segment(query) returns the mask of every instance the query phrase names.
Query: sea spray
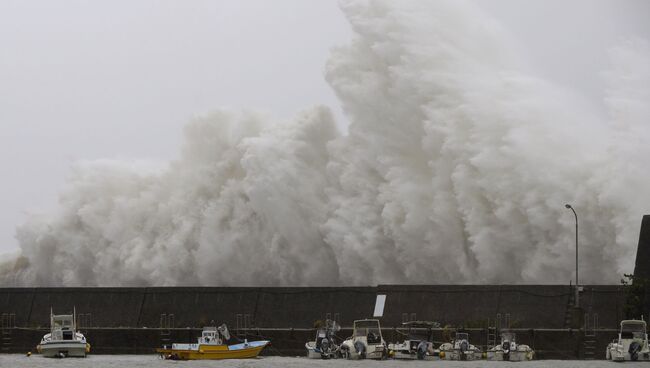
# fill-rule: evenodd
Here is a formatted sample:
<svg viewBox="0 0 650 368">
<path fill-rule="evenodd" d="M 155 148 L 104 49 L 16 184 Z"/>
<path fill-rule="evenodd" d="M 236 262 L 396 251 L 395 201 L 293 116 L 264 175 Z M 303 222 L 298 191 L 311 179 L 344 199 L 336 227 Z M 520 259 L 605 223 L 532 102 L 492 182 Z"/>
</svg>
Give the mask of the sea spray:
<svg viewBox="0 0 650 368">
<path fill-rule="evenodd" d="M 215 111 L 187 124 L 182 155 L 166 167 L 151 172 L 128 163 L 109 161 L 82 163 L 73 168 L 67 191 L 61 196 L 59 212 L 48 218 L 32 218 L 17 231 L 22 253 L 18 261 L 5 263 L 0 270 L 3 285 L 134 285 L 363 285 L 383 283 L 566 283 L 574 277 L 574 222 L 563 203 L 571 202 L 580 215 L 581 281 L 591 283 L 616 283 L 622 273 L 631 271 L 640 215 L 650 210 L 650 175 L 643 164 L 649 153 L 647 46 L 642 40 L 612 50 L 612 68 L 605 76 L 609 83 L 607 106 L 611 116 L 596 115 L 594 108 L 572 92 L 535 77 L 521 67 L 505 30 L 470 4 L 461 2 L 345 1 L 341 7 L 356 34 L 350 45 L 334 49 L 326 67 L 326 78 L 336 92 L 350 121 L 349 134 L 339 134 L 327 107 L 309 108 L 290 121 L 276 122 L 255 113 Z"/>
</svg>

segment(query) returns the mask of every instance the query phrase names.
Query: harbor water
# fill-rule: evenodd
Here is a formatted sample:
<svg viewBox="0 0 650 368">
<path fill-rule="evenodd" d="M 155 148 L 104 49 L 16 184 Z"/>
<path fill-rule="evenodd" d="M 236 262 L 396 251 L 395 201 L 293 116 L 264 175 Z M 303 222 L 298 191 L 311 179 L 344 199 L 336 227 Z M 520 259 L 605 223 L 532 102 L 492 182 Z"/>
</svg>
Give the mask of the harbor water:
<svg viewBox="0 0 650 368">
<path fill-rule="evenodd" d="M 90 355 L 86 358 L 51 359 L 36 355 L 30 357 L 20 354 L 6 354 L 0 356 L 0 368 L 7 368 L 98 368 L 129 367 L 134 368 L 165 367 L 178 368 L 182 367 L 193 368 L 225 367 L 250 368 L 290 368 L 294 367 L 333 368 L 354 368 L 395 367 L 418 368 L 422 367 L 469 368 L 496 368 L 503 367 L 548 368 L 581 368 L 618 367 L 615 363 L 604 361 L 587 361 L 569 360 L 565 361 L 553 360 L 545 360 L 525 362 L 499 362 L 477 361 L 456 362 L 450 361 L 399 361 L 389 360 L 385 361 L 311 360 L 300 357 L 261 357 L 256 359 L 209 361 L 170 361 L 162 360 L 154 355 Z M 626 362 L 623 367 L 647 367 L 649 363 L 636 363 Z"/>
</svg>

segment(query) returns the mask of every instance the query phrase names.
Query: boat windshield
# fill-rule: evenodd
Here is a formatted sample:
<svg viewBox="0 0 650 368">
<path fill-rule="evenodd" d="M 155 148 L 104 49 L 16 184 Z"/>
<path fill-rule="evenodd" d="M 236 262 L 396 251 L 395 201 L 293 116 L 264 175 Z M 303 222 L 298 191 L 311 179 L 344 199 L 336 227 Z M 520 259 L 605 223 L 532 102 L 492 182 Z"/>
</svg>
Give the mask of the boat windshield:
<svg viewBox="0 0 650 368">
<path fill-rule="evenodd" d="M 645 338 L 646 329 L 645 323 L 641 322 L 624 322 L 621 327 L 621 334 L 622 338 Z"/>
<path fill-rule="evenodd" d="M 55 328 L 70 327 L 71 325 L 71 321 L 69 320 L 56 320 L 56 318 L 53 322 Z"/>
<path fill-rule="evenodd" d="M 366 321 L 356 321 L 354 325 L 355 336 L 359 337 L 362 336 L 366 336 L 371 333 L 376 335 L 381 336 L 380 326 L 378 321 L 374 320 L 368 320 Z"/>
<path fill-rule="evenodd" d="M 468 340 L 468 334 L 466 333 L 456 333 L 456 340 Z"/>
</svg>

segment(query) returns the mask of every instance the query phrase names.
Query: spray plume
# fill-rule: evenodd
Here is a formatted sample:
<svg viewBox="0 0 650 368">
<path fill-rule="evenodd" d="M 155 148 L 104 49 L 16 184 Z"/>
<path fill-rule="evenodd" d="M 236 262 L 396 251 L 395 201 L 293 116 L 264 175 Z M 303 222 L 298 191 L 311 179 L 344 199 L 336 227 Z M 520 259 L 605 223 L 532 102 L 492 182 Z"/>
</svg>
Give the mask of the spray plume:
<svg viewBox="0 0 650 368">
<path fill-rule="evenodd" d="M 596 283 L 613 283 L 632 268 L 639 221 L 650 205 L 650 176 L 642 160 L 650 155 L 649 101 L 650 55 L 646 42 L 637 39 L 611 51 L 612 69 L 606 73 L 608 117 L 596 115 L 587 103 L 571 92 L 523 72 L 504 29 L 469 4 L 460 2 L 345 1 L 341 7 L 356 34 L 350 45 L 333 50 L 325 74 L 351 122 L 347 136 L 339 133 L 327 107 L 313 107 L 291 121 L 277 123 L 255 113 L 216 111 L 187 124 L 181 157 L 159 171 L 148 171 L 137 165 L 108 161 L 78 163 L 73 169 L 67 190 L 60 198 L 60 212 L 50 218 L 33 218 L 17 230 L 22 253 L 17 260 L 0 265 L 0 282 L 4 285 L 136 285 L 362 285 L 384 283 L 564 283 L 573 277 L 574 221 L 563 205 L 569 201 L 579 210 L 581 225 L 581 281 Z"/>
</svg>

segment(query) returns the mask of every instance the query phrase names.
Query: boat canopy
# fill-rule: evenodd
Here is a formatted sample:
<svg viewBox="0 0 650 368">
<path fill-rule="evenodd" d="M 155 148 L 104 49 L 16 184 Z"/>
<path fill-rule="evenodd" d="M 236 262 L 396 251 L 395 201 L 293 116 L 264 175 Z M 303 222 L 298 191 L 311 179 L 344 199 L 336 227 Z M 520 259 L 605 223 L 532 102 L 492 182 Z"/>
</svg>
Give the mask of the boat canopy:
<svg viewBox="0 0 650 368">
<path fill-rule="evenodd" d="M 645 321 L 639 320 L 626 320 L 621 322 L 621 334 L 623 338 L 645 338 L 646 330 L 646 325 Z"/>
</svg>

